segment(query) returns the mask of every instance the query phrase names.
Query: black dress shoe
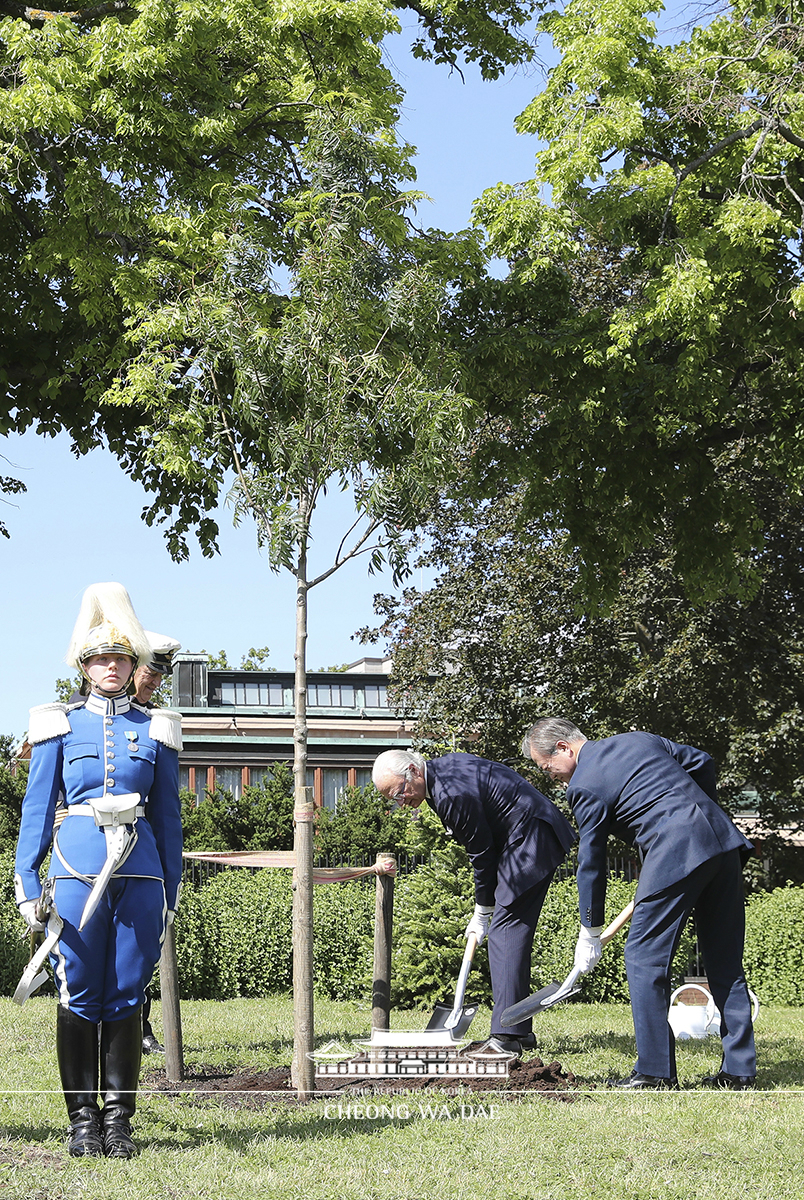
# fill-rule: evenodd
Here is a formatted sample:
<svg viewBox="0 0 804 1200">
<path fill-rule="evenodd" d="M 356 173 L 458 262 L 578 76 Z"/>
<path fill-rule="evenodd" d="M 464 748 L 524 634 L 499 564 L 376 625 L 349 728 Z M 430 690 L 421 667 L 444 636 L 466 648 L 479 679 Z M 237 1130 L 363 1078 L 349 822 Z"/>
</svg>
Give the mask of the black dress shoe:
<svg viewBox="0 0 804 1200">
<path fill-rule="evenodd" d="M 677 1078 L 656 1077 L 633 1070 L 629 1077 L 619 1080 L 611 1079 L 606 1082 L 608 1087 L 626 1090 L 679 1090 Z"/>
<path fill-rule="evenodd" d="M 144 1035 L 142 1041 L 142 1051 L 144 1054 L 153 1053 L 165 1053 L 165 1047 L 158 1040 L 154 1034 L 151 1032 Z"/>
<path fill-rule="evenodd" d="M 507 1053 L 515 1054 L 519 1055 L 522 1050 L 535 1048 L 536 1042 L 535 1036 L 531 1033 L 519 1035 L 515 1035 L 500 1033 L 491 1034 L 490 1042 L 494 1042 L 499 1048 Z"/>
<path fill-rule="evenodd" d="M 98 1157 L 104 1154 L 99 1115 L 89 1119 L 74 1121 L 70 1127 L 69 1134 L 68 1153 L 74 1157 Z"/>
<path fill-rule="evenodd" d="M 721 1070 L 716 1075 L 705 1077 L 702 1082 L 702 1086 L 738 1091 L 750 1089 L 755 1086 L 756 1076 L 740 1076 L 732 1075 Z"/>
</svg>

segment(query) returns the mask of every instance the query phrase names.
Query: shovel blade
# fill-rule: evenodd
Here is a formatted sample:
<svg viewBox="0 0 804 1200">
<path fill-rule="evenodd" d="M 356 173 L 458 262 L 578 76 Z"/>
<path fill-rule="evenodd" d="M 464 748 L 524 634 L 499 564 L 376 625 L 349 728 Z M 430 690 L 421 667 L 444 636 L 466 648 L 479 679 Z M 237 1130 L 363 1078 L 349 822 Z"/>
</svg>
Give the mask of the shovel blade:
<svg viewBox="0 0 804 1200">
<path fill-rule="evenodd" d="M 552 1006 L 553 1004 L 570 998 L 579 992 L 580 988 L 576 986 L 566 991 L 565 983 L 554 981 L 530 996 L 505 1010 L 501 1018 L 501 1024 L 503 1028 L 509 1028 Z M 552 1000 L 559 992 L 563 992 L 557 1001 Z"/>
<path fill-rule="evenodd" d="M 425 1031 L 444 1030 L 450 1034 L 455 1041 L 459 1040 L 470 1026 L 479 1008 L 479 1003 L 469 1003 L 461 1007 L 457 1013 L 457 1019 L 454 1018 L 455 1010 L 452 1006 L 445 1004 L 436 1004 Z"/>
</svg>

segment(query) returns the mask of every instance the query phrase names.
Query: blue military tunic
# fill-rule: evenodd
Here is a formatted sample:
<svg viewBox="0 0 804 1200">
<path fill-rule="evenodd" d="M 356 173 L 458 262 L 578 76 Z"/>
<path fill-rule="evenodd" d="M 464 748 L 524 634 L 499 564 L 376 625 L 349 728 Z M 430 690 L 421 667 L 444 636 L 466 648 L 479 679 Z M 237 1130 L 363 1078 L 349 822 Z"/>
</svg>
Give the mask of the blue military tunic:
<svg viewBox="0 0 804 1200">
<path fill-rule="evenodd" d="M 17 901 L 37 898 L 41 891 L 39 870 L 51 843 L 57 802 L 64 801 L 67 814 L 55 835 L 49 875 L 55 881 L 54 900 L 64 926 L 52 956 L 60 1002 L 88 1020 L 116 1020 L 142 1003 L 144 989 L 159 958 L 167 910 L 175 910 L 181 874 L 182 833 L 178 789 L 178 750 L 181 746 L 179 716 L 164 710 L 144 711 L 124 697 L 106 699 L 92 693 L 81 706 L 48 705 L 32 710 L 29 736 L 33 749 L 16 856 L 15 883 Z M 95 913 L 80 932 L 78 928 L 87 898 L 107 856 L 107 839 L 88 808 L 89 799 L 137 792 L 143 813 L 130 827 L 133 835 Z"/>
</svg>

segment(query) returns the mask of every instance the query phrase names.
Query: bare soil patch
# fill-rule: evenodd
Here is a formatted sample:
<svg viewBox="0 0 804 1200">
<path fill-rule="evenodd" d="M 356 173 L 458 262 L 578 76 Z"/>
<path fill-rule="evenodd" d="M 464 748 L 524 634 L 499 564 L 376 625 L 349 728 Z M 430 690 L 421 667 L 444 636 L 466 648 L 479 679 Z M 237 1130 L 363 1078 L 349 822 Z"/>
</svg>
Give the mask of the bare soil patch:
<svg viewBox="0 0 804 1200">
<path fill-rule="evenodd" d="M 567 1101 L 575 1099 L 577 1095 L 572 1090 L 577 1078 L 557 1061 L 546 1064 L 537 1056 L 512 1064 L 508 1077 L 492 1076 L 426 1076 L 382 1077 L 363 1076 L 350 1078 L 334 1076 L 318 1081 L 318 1095 L 356 1096 L 364 1096 L 435 1091 L 482 1093 L 520 1093 Z M 163 1069 L 151 1070 L 144 1080 L 143 1091 L 176 1095 L 183 1094 L 199 1101 L 238 1107 L 258 1108 L 270 1103 L 305 1104 L 311 1101 L 307 1098 L 300 1098 L 291 1083 L 290 1066 L 280 1066 L 263 1072 L 241 1067 L 197 1066 L 188 1069 L 186 1078 L 179 1084 L 167 1080 Z"/>
</svg>

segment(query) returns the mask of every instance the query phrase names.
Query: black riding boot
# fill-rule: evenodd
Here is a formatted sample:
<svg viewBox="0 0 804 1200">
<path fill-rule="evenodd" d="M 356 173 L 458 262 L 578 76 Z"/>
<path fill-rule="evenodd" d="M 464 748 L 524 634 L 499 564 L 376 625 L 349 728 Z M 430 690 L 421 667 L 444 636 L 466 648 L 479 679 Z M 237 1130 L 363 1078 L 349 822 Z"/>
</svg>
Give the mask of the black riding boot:
<svg viewBox="0 0 804 1200">
<path fill-rule="evenodd" d="M 60 1005 L 57 1010 L 56 1049 L 58 1065 L 70 1123 L 69 1154 L 73 1156 L 99 1156 L 103 1154 L 98 1096 L 99 1044 L 98 1025 L 78 1016 Z"/>
<path fill-rule="evenodd" d="M 141 1012 L 139 1007 L 121 1020 L 102 1023 L 100 1045 L 101 1092 L 104 1102 L 102 1113 L 103 1151 L 107 1157 L 131 1158 L 138 1152 L 132 1138 L 131 1119 L 135 1111 L 142 1050 L 142 1035 Z"/>
</svg>

